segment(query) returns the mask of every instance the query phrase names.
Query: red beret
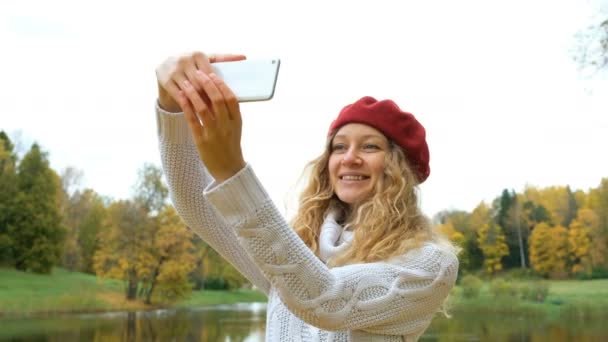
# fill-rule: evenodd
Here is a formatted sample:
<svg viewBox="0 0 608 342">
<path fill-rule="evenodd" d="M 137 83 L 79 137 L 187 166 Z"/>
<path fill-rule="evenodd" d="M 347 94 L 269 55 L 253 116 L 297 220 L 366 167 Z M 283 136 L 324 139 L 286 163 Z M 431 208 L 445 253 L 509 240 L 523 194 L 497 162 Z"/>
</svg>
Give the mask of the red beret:
<svg viewBox="0 0 608 342">
<path fill-rule="evenodd" d="M 424 127 L 417 121 L 413 114 L 401 110 L 396 103 L 390 100 L 377 101 L 374 97 L 366 96 L 353 103 L 346 106 L 342 109 L 338 116 L 332 123 L 329 130 L 328 135 L 332 134 L 341 127 L 349 123 L 359 123 L 371 126 L 383 133 L 388 139 L 393 141 L 403 149 L 410 165 L 411 165 L 418 177 L 419 183 L 423 183 L 428 177 L 430 173 L 429 158 L 429 150 L 426 141 L 426 135 Z"/>
</svg>

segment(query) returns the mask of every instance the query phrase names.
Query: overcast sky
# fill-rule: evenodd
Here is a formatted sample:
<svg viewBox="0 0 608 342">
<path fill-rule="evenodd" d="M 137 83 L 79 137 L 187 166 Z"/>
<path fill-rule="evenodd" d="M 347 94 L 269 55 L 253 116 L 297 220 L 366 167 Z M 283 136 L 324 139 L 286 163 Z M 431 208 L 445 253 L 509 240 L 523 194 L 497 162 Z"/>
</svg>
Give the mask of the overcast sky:
<svg viewBox="0 0 608 342">
<path fill-rule="evenodd" d="M 129 197 L 139 169 L 146 161 L 160 165 L 153 107 L 156 96 L 155 67 L 170 54 L 194 50 L 243 53 L 250 57 L 271 56 L 283 60 L 273 101 L 243 104 L 243 150 L 278 206 L 285 210 L 285 201 L 295 195 L 294 186 L 306 162 L 320 154 L 329 124 L 343 106 L 365 95 L 395 100 L 403 109 L 414 113 L 426 128 L 431 155 L 431 176 L 421 187 L 422 208 L 429 216 L 443 209 L 472 210 L 481 200 L 490 201 L 506 187 L 520 191 L 528 184 L 536 186 L 563 185 L 585 190 L 598 185 L 602 177 L 608 177 L 608 108 L 606 75 L 583 81 L 571 51 L 576 44 L 575 33 L 588 26 L 603 1 L 469 1 L 171 1 L 157 2 L 41 0 L 20 0 L 0 4 L 1 77 L 0 94 L 3 108 L 0 114 L 0 127 L 28 146 L 35 140 L 49 153 L 52 168 L 59 171 L 70 165 L 84 171 L 83 186 L 116 199 Z"/>
</svg>

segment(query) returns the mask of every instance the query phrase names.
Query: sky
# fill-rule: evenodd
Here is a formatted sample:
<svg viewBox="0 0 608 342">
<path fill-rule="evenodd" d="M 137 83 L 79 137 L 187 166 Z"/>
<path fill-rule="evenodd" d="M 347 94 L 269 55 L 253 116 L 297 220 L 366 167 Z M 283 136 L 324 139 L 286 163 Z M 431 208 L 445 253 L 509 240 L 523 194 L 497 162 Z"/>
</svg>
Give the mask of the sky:
<svg viewBox="0 0 608 342">
<path fill-rule="evenodd" d="M 608 176 L 608 159 L 605 151 L 608 144 L 608 77 L 602 72 L 590 75 L 573 60 L 581 31 L 585 33 L 601 11 L 608 13 L 608 0 L 515 1 L 284 1 L 123 1 L 21 0 L 0 4 L 0 40 L 1 44 L 0 125 L 25 151 L 35 141 L 48 153 L 51 167 L 59 172 L 69 166 L 83 171 L 80 185 L 115 199 L 130 198 L 139 168 L 146 163 L 160 164 L 154 108 L 156 93 L 155 67 L 170 55 L 190 51 L 243 53 L 250 57 L 276 57 L 282 59 L 277 86 L 272 101 L 242 104 L 244 155 L 280 209 L 289 214 L 294 207 L 298 180 L 306 163 L 321 153 L 329 125 L 343 106 L 365 95 L 394 100 L 402 109 L 413 113 L 426 128 L 431 157 L 431 176 L 419 189 L 422 210 L 430 216 L 441 210 L 471 210 L 482 201 L 490 202 L 506 188 L 520 192 L 527 186 L 545 187 L 560 184 L 587 191 Z"/>
</svg>

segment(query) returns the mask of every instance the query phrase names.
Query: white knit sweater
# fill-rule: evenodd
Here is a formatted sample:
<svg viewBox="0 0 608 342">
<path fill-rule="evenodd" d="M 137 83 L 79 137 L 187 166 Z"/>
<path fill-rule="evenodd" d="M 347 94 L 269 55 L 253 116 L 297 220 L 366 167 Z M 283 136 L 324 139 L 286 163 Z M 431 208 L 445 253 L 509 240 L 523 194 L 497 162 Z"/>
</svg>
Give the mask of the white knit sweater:
<svg viewBox="0 0 608 342">
<path fill-rule="evenodd" d="M 268 295 L 266 341 L 416 341 L 428 326 L 454 284 L 458 269 L 458 261 L 455 255 L 438 244 L 429 242 L 419 249 L 389 261 L 329 268 L 310 251 L 284 219 L 271 200 L 249 165 L 225 182 L 216 185 L 199 158 L 183 114 L 168 113 L 157 107 L 158 133 L 162 163 L 174 205 L 185 223 L 253 283 Z"/>
</svg>

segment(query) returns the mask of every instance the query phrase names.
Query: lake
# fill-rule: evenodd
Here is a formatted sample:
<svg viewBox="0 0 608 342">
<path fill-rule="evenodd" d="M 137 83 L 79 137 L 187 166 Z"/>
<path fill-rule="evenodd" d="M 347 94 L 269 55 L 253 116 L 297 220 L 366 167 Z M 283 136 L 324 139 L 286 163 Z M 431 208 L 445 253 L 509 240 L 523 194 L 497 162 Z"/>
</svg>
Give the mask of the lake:
<svg viewBox="0 0 608 342">
<path fill-rule="evenodd" d="M 46 341 L 50 342 L 91 341 L 227 341 L 255 342 L 264 340 L 266 305 L 262 303 L 252 303 L 195 308 L 147 311 L 145 312 L 55 315 L 51 317 L 19 319 L 0 319 L 0 341 Z M 542 320 L 505 315 L 493 317 L 486 315 L 470 315 L 466 317 L 458 316 L 448 319 L 438 316 L 420 341 L 594 341 L 608 341 L 608 324 L 603 320 L 569 320 L 548 322 Z"/>
</svg>

